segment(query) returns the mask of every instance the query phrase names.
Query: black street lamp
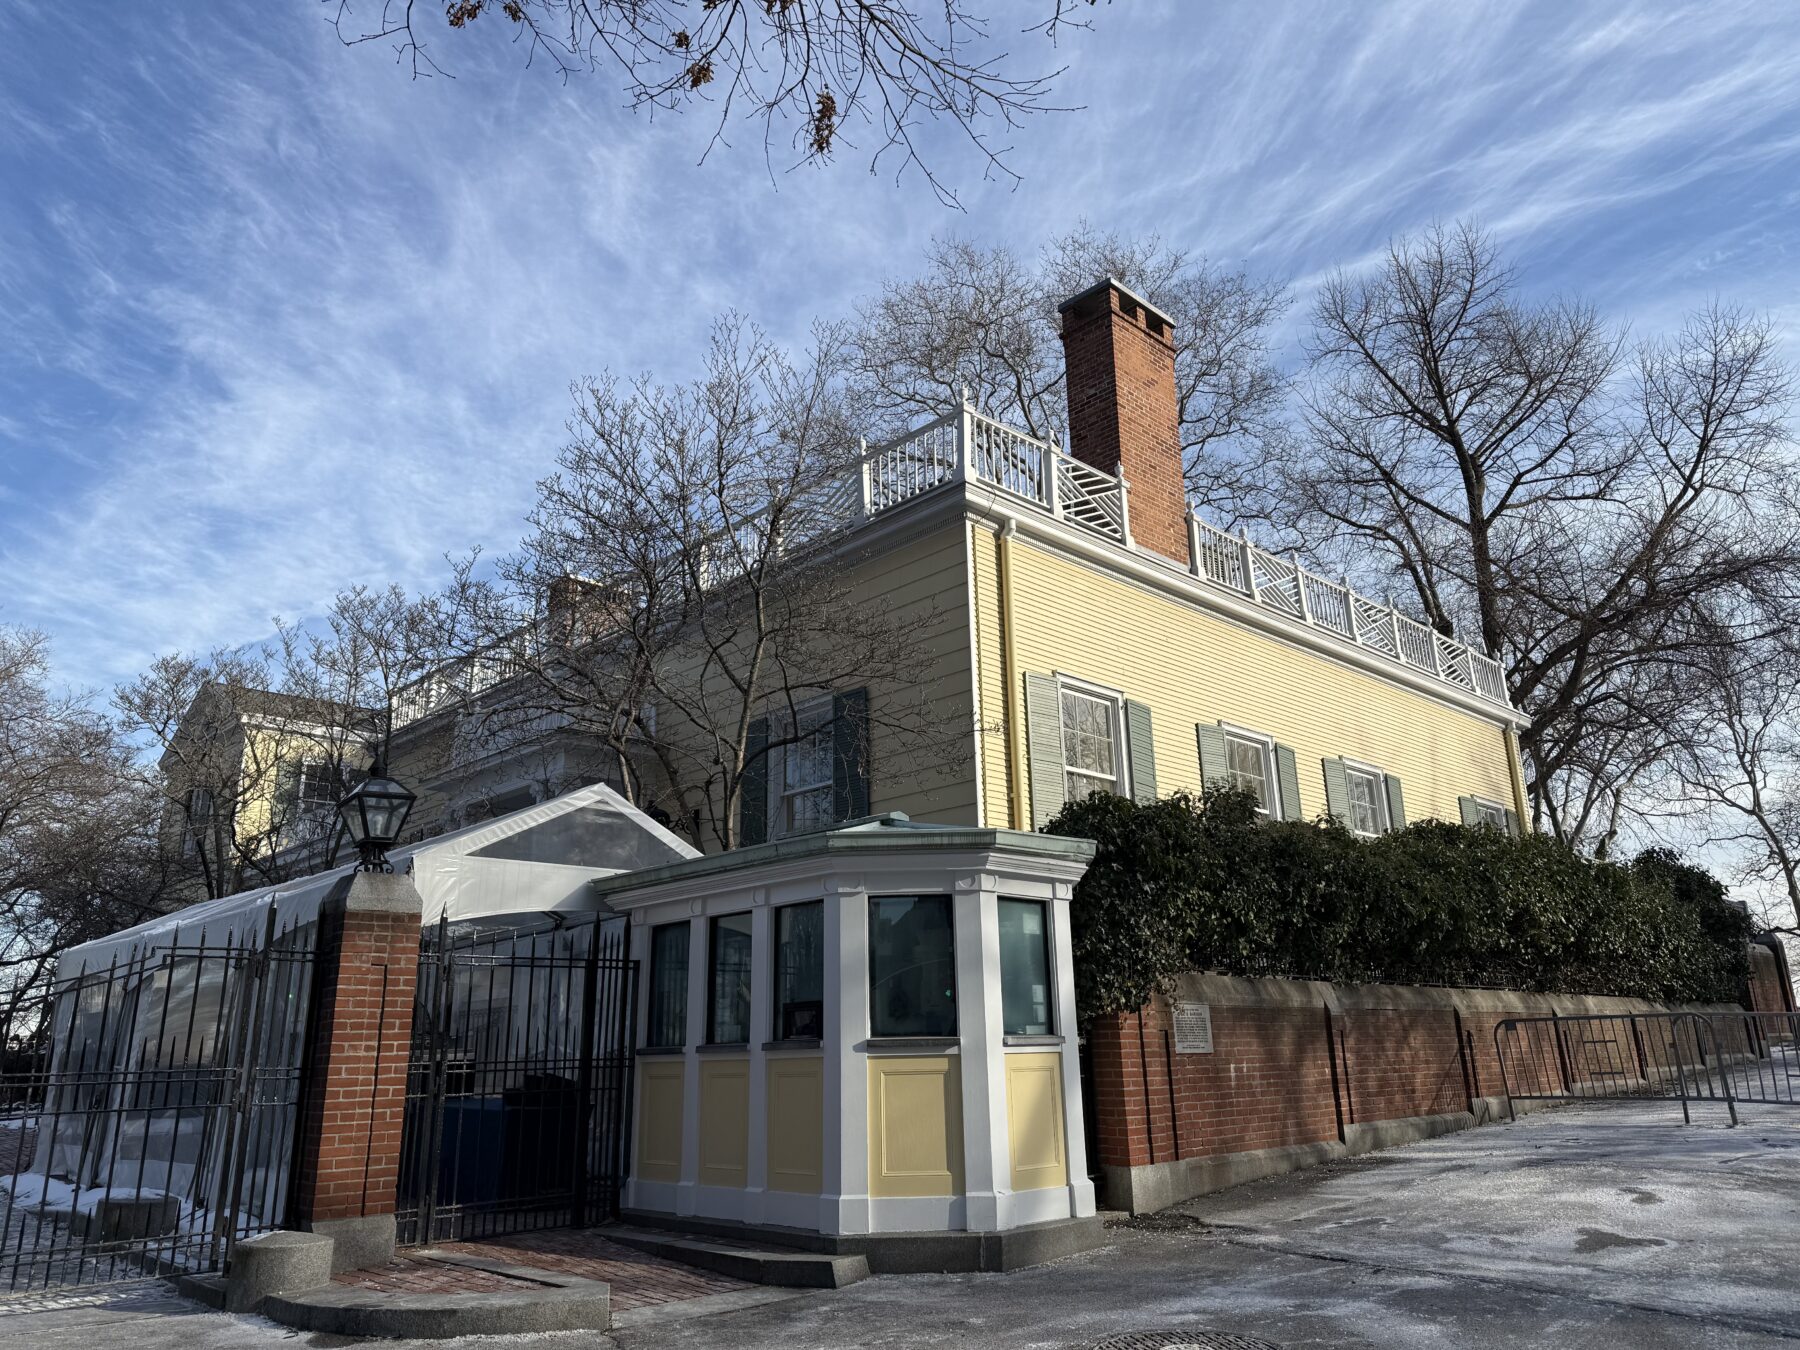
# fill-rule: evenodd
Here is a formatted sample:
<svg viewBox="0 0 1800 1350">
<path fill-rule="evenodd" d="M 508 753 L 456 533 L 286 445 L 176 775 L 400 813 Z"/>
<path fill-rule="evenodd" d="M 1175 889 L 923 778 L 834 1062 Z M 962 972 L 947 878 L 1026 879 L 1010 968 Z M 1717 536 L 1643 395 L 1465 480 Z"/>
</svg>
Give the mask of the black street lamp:
<svg viewBox="0 0 1800 1350">
<path fill-rule="evenodd" d="M 392 871 L 384 854 L 398 839 L 416 796 L 399 783 L 387 777 L 386 768 L 379 756 L 371 766 L 368 776 L 338 803 L 337 810 L 345 829 L 361 856 L 360 869 L 370 871 Z"/>
</svg>

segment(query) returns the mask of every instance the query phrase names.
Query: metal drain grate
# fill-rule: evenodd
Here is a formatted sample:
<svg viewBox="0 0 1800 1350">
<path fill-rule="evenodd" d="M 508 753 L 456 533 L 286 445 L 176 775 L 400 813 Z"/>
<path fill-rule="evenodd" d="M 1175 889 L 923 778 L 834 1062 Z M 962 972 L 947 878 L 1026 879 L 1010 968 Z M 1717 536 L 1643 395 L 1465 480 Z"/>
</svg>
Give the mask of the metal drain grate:
<svg viewBox="0 0 1800 1350">
<path fill-rule="evenodd" d="M 1188 1328 L 1179 1330 L 1142 1330 L 1116 1334 L 1091 1343 L 1087 1350 L 1281 1350 L 1274 1342 L 1199 1328 Z"/>
</svg>

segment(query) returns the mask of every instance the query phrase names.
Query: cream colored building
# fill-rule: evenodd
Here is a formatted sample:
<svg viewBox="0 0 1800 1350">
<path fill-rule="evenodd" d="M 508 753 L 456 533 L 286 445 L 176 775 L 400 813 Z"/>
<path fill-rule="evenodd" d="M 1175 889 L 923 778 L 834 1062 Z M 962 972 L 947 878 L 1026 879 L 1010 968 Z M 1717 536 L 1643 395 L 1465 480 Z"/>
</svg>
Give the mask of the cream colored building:
<svg viewBox="0 0 1800 1350">
<path fill-rule="evenodd" d="M 1515 733 L 1524 721 L 1508 701 L 1500 667 L 1485 654 L 1198 518 L 1183 497 L 1170 320 L 1110 280 L 1065 306 L 1072 453 L 1035 440 L 964 406 L 864 458 L 854 536 L 867 593 L 931 616 L 930 657 L 916 675 L 948 727 L 967 727 L 966 754 L 923 762 L 876 717 L 870 744 L 857 744 L 857 708 L 895 695 L 881 688 L 847 689 L 804 710 L 817 739 L 770 753 L 744 819 L 747 842 L 778 838 L 873 813 L 900 811 L 919 821 L 1025 830 L 1041 827 L 1071 795 L 1102 789 L 1142 799 L 1225 780 L 1255 791 L 1271 818 L 1311 819 L 1330 814 L 1371 835 L 1423 817 L 1515 828 L 1526 815 Z M 552 730 L 467 757 L 467 772 L 446 760 L 458 712 L 445 708 L 399 721 L 394 771 L 427 791 L 420 822 L 449 809 L 438 829 L 463 823 L 448 804 L 485 795 L 511 809 L 600 772 Z"/>
</svg>

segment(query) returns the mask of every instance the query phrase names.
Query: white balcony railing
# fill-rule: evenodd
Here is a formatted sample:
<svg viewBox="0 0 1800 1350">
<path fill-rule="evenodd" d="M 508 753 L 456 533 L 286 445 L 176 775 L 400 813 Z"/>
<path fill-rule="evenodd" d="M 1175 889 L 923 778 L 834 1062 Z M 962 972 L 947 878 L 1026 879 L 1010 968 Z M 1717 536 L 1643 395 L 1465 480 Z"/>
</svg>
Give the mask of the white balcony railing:
<svg viewBox="0 0 1800 1350">
<path fill-rule="evenodd" d="M 975 480 L 1094 534 L 1130 546 L 1129 483 L 1070 456 L 1056 447 L 965 406 L 863 457 L 863 517 L 875 516 L 947 483 Z M 1282 557 L 1204 522 L 1189 511 L 1190 572 L 1199 579 L 1245 597 L 1259 605 L 1498 704 L 1510 706 L 1501 665 L 1487 655 L 1356 593 L 1347 583 L 1308 572 L 1294 557 Z"/>
<path fill-rule="evenodd" d="M 1072 457 L 1056 447 L 965 406 L 862 455 L 856 469 L 797 500 L 787 514 L 778 545 L 784 548 L 850 528 L 943 487 L 974 481 L 1087 532 L 1129 548 L 1132 544 L 1128 482 Z M 1486 655 L 1355 592 L 1348 584 L 1308 572 L 1295 557 L 1275 554 L 1206 523 L 1189 510 L 1190 573 L 1197 578 L 1305 625 L 1493 702 L 1510 707 L 1501 665 Z M 405 725 L 510 679 L 524 668 L 510 644 L 451 664 L 398 692 L 393 724 Z M 732 546 L 758 550 L 764 515 L 757 512 L 720 540 L 719 571 L 735 576 Z"/>
</svg>

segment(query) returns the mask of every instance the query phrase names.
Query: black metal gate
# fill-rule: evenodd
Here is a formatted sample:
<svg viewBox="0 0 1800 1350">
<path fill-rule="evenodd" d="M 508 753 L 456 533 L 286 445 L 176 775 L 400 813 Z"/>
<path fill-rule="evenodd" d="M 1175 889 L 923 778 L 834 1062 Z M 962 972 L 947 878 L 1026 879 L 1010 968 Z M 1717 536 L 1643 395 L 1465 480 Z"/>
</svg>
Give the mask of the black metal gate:
<svg viewBox="0 0 1800 1350">
<path fill-rule="evenodd" d="M 193 941 L 139 951 L 58 978 L 10 1002 L 0 1025 L 0 1292 L 95 1284 L 148 1276 L 221 1270 L 235 1241 L 281 1226 L 288 1205 L 316 927 L 311 923 L 279 930 L 273 908 L 260 932 L 210 941 L 202 930 Z"/>
<path fill-rule="evenodd" d="M 596 1224 L 616 1215 L 626 1172 L 636 967 L 627 957 L 625 921 L 548 915 L 532 927 L 501 927 L 486 921 L 438 924 L 423 935 L 397 1199 L 398 1241 L 414 1245 L 540 1228 Z"/>
<path fill-rule="evenodd" d="M 1664 1100 L 1680 1102 L 1684 1120 L 1692 1122 L 1691 1104 L 1709 1102 L 1725 1105 L 1734 1126 L 1740 1104 L 1800 1106 L 1800 1014 L 1723 1011 L 1668 1012 L 1534 1017 L 1501 1020 L 1494 1029 L 1495 1045 L 1505 1093 L 1514 1101 L 1627 1101 Z"/>
</svg>

